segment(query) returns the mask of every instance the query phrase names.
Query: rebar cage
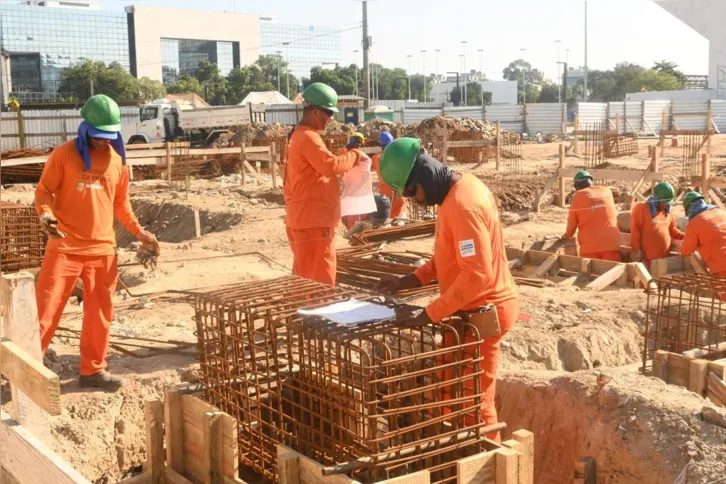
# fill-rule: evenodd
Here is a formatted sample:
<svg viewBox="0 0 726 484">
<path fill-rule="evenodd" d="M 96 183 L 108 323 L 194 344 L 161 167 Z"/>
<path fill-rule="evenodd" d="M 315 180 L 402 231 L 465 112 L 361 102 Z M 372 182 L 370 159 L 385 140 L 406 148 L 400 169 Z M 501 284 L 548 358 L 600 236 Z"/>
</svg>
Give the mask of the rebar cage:
<svg viewBox="0 0 726 484">
<path fill-rule="evenodd" d="M 708 138 L 709 134 L 708 130 L 680 130 L 677 135 L 682 141 L 682 159 L 683 177 L 689 180 L 693 176 L 700 175 L 702 166 L 700 153 Z"/>
<path fill-rule="evenodd" d="M 269 281 L 248 283 L 195 297 L 200 360 L 206 399 L 239 420 L 240 461 L 273 480 L 277 478 L 276 445 L 282 443 L 326 465 L 366 458 L 369 462 L 352 474 L 361 482 L 373 482 L 426 468 L 432 472 L 433 482 L 456 480 L 456 460 L 491 448 L 479 429 L 485 426 L 480 410 L 484 398 L 479 384 L 482 373 L 481 341 L 475 328 L 456 319 L 441 324 L 408 329 L 400 323 L 410 320 L 411 308 L 396 305 L 397 320 L 363 324 L 355 327 L 337 325 L 325 319 L 299 316 L 296 310 L 324 305 L 354 297 L 365 300 L 366 296 L 291 276 Z"/>
<path fill-rule="evenodd" d="M 502 159 L 503 173 L 506 175 L 520 175 L 523 171 L 523 162 L 522 147 L 521 140 L 517 137 L 507 136 L 505 137 L 501 137 L 500 155 Z"/>
<path fill-rule="evenodd" d="M 637 135 L 634 133 L 618 133 L 608 132 L 603 135 L 603 154 L 606 159 L 634 155 L 638 153 L 638 148 Z"/>
<path fill-rule="evenodd" d="M 657 288 L 648 292 L 645 328 L 645 339 L 643 363 L 652 358 L 656 351 L 663 350 L 679 354 L 689 350 L 700 349 L 704 358 L 709 359 L 709 355 L 720 358 L 719 343 L 726 341 L 726 277 L 704 274 L 687 274 L 664 277 L 657 280 Z"/>
<path fill-rule="evenodd" d="M 11 272 L 40 267 L 43 257 L 44 251 L 43 234 L 35 208 L 13 204 L 0 203 L 0 269 L 4 272 Z"/>
</svg>

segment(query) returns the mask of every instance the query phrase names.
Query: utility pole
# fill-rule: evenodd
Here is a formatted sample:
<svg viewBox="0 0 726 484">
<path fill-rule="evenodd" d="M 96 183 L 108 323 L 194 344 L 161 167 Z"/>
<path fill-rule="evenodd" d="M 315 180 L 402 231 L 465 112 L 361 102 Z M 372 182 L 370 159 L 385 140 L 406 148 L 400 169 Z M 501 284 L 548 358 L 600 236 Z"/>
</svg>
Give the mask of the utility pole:
<svg viewBox="0 0 726 484">
<path fill-rule="evenodd" d="M 358 97 L 359 94 L 358 77 L 357 55 L 359 51 L 357 49 L 353 51 L 355 56 L 354 64 L 355 66 L 355 93 Z"/>
<path fill-rule="evenodd" d="M 464 87 L 464 102 L 465 106 L 469 106 L 468 105 L 467 80 L 468 78 L 466 70 L 466 54 L 467 40 L 461 41 L 463 48 L 463 69 L 464 77 L 463 81 Z"/>
<path fill-rule="evenodd" d="M 90 97 L 94 96 L 95 93 L 94 88 L 94 83 L 93 79 L 89 79 L 89 97 Z"/>
<path fill-rule="evenodd" d="M 288 99 L 290 99 L 289 82 L 289 49 L 288 49 L 290 42 L 283 42 L 283 46 L 285 47 L 285 60 L 287 65 L 286 68 L 286 95 Z"/>
<path fill-rule="evenodd" d="M 278 59 L 277 66 L 277 90 L 279 93 L 281 88 L 280 83 L 280 71 L 281 57 L 282 51 L 276 51 Z"/>
<path fill-rule="evenodd" d="M 483 84 L 484 80 L 483 65 L 483 49 L 478 49 L 478 51 L 480 55 L 480 75 L 481 97 L 481 105 L 483 108 L 484 104 L 484 98 L 483 93 L 484 95 Z"/>
<path fill-rule="evenodd" d="M 369 59 L 370 41 L 368 33 L 368 25 L 367 0 L 362 0 L 362 27 L 363 37 L 362 41 L 363 57 L 363 68 L 364 90 L 364 108 L 367 109 L 370 107 L 371 99 L 371 80 Z"/>
<path fill-rule="evenodd" d="M 411 100 L 411 60 L 412 56 L 410 53 L 408 56 L 407 54 L 408 62 L 408 99 L 406 100 Z"/>
<path fill-rule="evenodd" d="M 522 71 L 523 93 L 523 104 L 526 104 L 526 65 L 525 67 L 526 62 L 524 59 L 525 54 L 522 54 Z M 526 48 L 521 48 L 520 51 L 525 52 L 526 52 Z"/>
<path fill-rule="evenodd" d="M 558 76 L 559 74 L 560 54 L 561 40 L 556 40 L 555 42 L 557 45 L 557 56 Z M 562 96 L 561 83 L 559 83 L 558 92 L 558 102 L 561 103 L 562 101 Z"/>
<path fill-rule="evenodd" d="M 588 96 L 588 24 L 588 4 L 587 0 L 585 0 L 585 40 L 584 47 L 585 45 L 584 66 L 584 89 L 583 98 L 584 102 L 587 102 Z"/>
<path fill-rule="evenodd" d="M 436 90 L 436 101 L 438 104 L 439 100 L 440 84 L 441 84 L 440 79 L 439 62 L 439 59 L 440 49 L 435 49 L 436 55 L 436 81 L 437 85 Z"/>
<path fill-rule="evenodd" d="M 427 102 L 427 98 L 426 79 L 426 61 L 425 63 L 426 50 L 422 50 L 421 53 L 422 53 L 423 69 L 423 92 L 424 94 L 423 98 L 423 102 Z"/>
</svg>

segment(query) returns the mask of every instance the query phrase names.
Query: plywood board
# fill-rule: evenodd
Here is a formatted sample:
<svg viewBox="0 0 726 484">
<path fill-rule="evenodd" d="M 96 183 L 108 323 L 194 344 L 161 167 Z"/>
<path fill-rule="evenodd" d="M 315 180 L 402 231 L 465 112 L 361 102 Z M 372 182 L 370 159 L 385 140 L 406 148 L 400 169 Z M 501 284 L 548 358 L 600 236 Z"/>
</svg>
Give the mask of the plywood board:
<svg viewBox="0 0 726 484">
<path fill-rule="evenodd" d="M 299 458 L 299 482 L 302 484 L 357 484 L 358 482 L 344 475 L 334 475 L 325 477 L 321 474 L 324 466 L 302 455 L 298 454 L 291 449 L 281 445 L 277 445 L 277 456 L 279 460 L 284 455 L 297 454 Z"/>
<path fill-rule="evenodd" d="M 457 484 L 488 484 L 494 482 L 496 475 L 496 456 L 497 450 L 495 450 L 468 457 L 457 461 Z"/>
<path fill-rule="evenodd" d="M 61 415 L 60 389 L 58 376 L 48 369 L 38 360 L 31 357 L 12 342 L 0 338 L 0 373 L 6 377 L 10 382 L 23 392 L 35 403 L 41 408 L 52 415 Z"/>
</svg>

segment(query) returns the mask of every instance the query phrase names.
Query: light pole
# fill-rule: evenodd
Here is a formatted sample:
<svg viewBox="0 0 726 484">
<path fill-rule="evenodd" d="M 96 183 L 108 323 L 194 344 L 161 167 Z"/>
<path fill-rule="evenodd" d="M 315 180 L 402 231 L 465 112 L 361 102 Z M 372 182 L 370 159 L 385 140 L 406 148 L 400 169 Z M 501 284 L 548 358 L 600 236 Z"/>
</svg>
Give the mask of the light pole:
<svg viewBox="0 0 726 484">
<path fill-rule="evenodd" d="M 555 42 L 557 45 L 557 64 L 558 66 L 557 71 L 559 77 L 560 50 L 562 40 L 556 40 Z M 561 103 L 562 101 L 561 93 L 562 89 L 562 85 L 561 82 L 558 82 L 558 102 Z"/>
<path fill-rule="evenodd" d="M 289 85 L 289 46 L 290 42 L 283 42 L 283 46 L 285 47 L 285 58 L 286 64 L 288 64 L 286 71 L 286 93 L 288 99 L 290 98 Z"/>
<path fill-rule="evenodd" d="M 569 65 L 569 53 L 571 49 L 567 48 L 569 49 L 565 49 L 566 53 L 566 61 Z"/>
<path fill-rule="evenodd" d="M 282 56 L 281 57 L 282 51 L 276 51 L 278 60 L 277 67 L 277 91 L 280 92 L 280 64 Z"/>
<path fill-rule="evenodd" d="M 440 49 L 435 49 L 436 55 L 436 80 L 437 84 L 436 93 L 436 101 L 438 104 L 439 100 L 440 84 L 439 63 L 439 59 Z"/>
<path fill-rule="evenodd" d="M 464 98 L 465 106 L 468 106 L 467 84 L 466 61 L 466 52 L 467 42 L 468 41 L 465 40 L 461 41 L 463 48 L 463 69 L 464 77 L 463 81 L 464 87 Z"/>
<path fill-rule="evenodd" d="M 588 4 L 587 0 L 585 0 L 585 29 L 585 39 L 584 46 L 585 50 L 584 61 L 584 87 L 583 98 L 584 102 L 587 102 L 588 94 L 588 17 Z"/>
<path fill-rule="evenodd" d="M 483 85 L 484 80 L 483 65 L 483 49 L 478 49 L 478 51 L 480 55 L 480 75 L 481 97 L 481 103 L 482 107 L 484 106 Z"/>
<path fill-rule="evenodd" d="M 408 56 L 407 54 L 408 62 L 408 73 L 407 71 L 408 77 L 408 100 L 411 100 L 411 60 L 412 56 L 410 53 Z"/>
<path fill-rule="evenodd" d="M 426 57 L 426 50 L 421 50 L 422 55 L 423 73 L 423 94 L 424 92 L 423 98 L 423 102 L 427 102 L 427 98 L 426 79 L 426 61 L 425 63 Z"/>
<path fill-rule="evenodd" d="M 523 104 L 526 104 L 526 82 L 525 65 L 524 54 L 522 54 L 522 71 L 523 93 Z M 521 53 L 522 52 L 526 52 L 526 48 L 520 48 Z"/>
<path fill-rule="evenodd" d="M 359 96 L 358 79 L 358 74 L 357 57 L 359 50 L 353 50 L 354 54 L 355 76 L 355 94 Z"/>
</svg>

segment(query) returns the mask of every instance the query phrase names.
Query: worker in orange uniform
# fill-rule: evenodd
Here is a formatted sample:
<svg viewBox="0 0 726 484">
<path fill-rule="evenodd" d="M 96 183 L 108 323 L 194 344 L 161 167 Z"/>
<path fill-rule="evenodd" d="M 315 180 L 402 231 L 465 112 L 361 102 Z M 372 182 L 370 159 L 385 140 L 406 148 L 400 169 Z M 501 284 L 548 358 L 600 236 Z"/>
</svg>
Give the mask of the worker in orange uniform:
<svg viewBox="0 0 726 484">
<path fill-rule="evenodd" d="M 726 276 L 726 210 L 707 204 L 704 198 L 700 193 L 693 191 L 685 195 L 683 202 L 689 221 L 686 227 L 685 238 L 681 248 L 681 255 L 688 256 L 698 251 L 710 272 L 720 276 Z"/>
<path fill-rule="evenodd" d="M 411 274 L 400 278 L 393 276 L 384 277 L 377 285 L 377 290 L 393 294 L 401 290 L 422 286 L 438 278 L 441 295 L 424 310 L 411 324 L 420 325 L 435 323 L 458 312 L 476 312 L 479 308 L 491 304 L 495 305 L 501 330 L 498 336 L 486 337 L 480 347 L 480 355 L 483 359 L 483 373 L 481 377 L 481 388 L 485 395 L 481 410 L 483 419 L 487 425 L 497 423 L 497 412 L 494 404 L 495 384 L 501 339 L 519 318 L 519 305 L 516 286 L 508 266 L 501 224 L 495 200 L 490 191 L 479 179 L 470 174 L 461 174 L 454 172 L 421 150 L 420 141 L 412 138 L 400 138 L 389 144 L 382 157 L 379 169 L 384 182 L 399 194 L 426 206 L 439 205 L 433 258 Z"/>
<path fill-rule="evenodd" d="M 336 261 L 334 242 L 335 230 L 341 220 L 340 194 L 337 178 L 351 169 L 363 155 L 350 145 L 337 156 L 328 150 L 318 131 L 323 130 L 336 112 L 338 96 L 334 89 L 322 83 L 313 83 L 304 90 L 302 96 L 306 103 L 301 121 L 290 135 L 287 165 L 284 184 L 284 193 L 286 213 L 285 221 L 288 239 L 294 257 L 293 274 L 322 283 L 335 285 Z"/>
<path fill-rule="evenodd" d="M 378 190 L 380 195 L 386 196 L 390 201 L 390 211 L 389 218 L 394 219 L 402 216 L 405 206 L 405 201 L 403 197 L 397 195 L 383 180 L 380 173 L 380 159 L 383 152 L 373 155 L 372 160 L 372 165 L 378 176 L 379 184 Z M 387 131 L 383 131 L 379 134 L 378 141 L 379 146 L 384 150 L 394 139 L 393 135 Z"/>
<path fill-rule="evenodd" d="M 635 255 L 635 261 L 639 261 L 642 252 L 642 260 L 647 269 L 651 270 L 651 261 L 667 257 L 673 240 L 683 240 L 685 234 L 677 228 L 675 217 L 671 213 L 671 207 L 674 203 L 675 191 L 672 185 L 667 182 L 660 182 L 655 186 L 654 195 L 643 202 L 636 204 L 631 213 L 631 250 Z"/>
<path fill-rule="evenodd" d="M 129 200 L 129 172 L 126 164 L 123 140 L 119 134 L 121 123 L 119 106 L 105 95 L 96 95 L 87 100 L 81 111 L 82 121 L 76 138 L 55 148 L 48 159 L 35 193 L 35 205 L 40 217 L 41 227 L 50 237 L 38 279 L 36 294 L 43 352 L 47 350 L 60 320 L 64 308 L 79 277 L 83 280 L 83 319 L 80 346 L 80 386 L 117 390 L 124 383 L 121 378 L 107 372 L 106 356 L 113 313 L 113 299 L 118 278 L 115 234 L 113 225 L 114 215 L 129 232 L 144 244 L 157 244 L 154 236 L 143 229 L 134 215 Z"/>
<path fill-rule="evenodd" d="M 566 239 L 572 239 L 576 231 L 578 231 L 578 242 L 580 246 L 580 257 L 621 262 L 622 258 L 620 251 L 620 235 L 617 223 L 617 213 L 612 193 L 607 187 L 593 187 L 593 176 L 583 169 L 574 176 L 574 184 L 577 191 L 572 198 L 568 219 L 566 232 L 561 238 Z"/>
</svg>

